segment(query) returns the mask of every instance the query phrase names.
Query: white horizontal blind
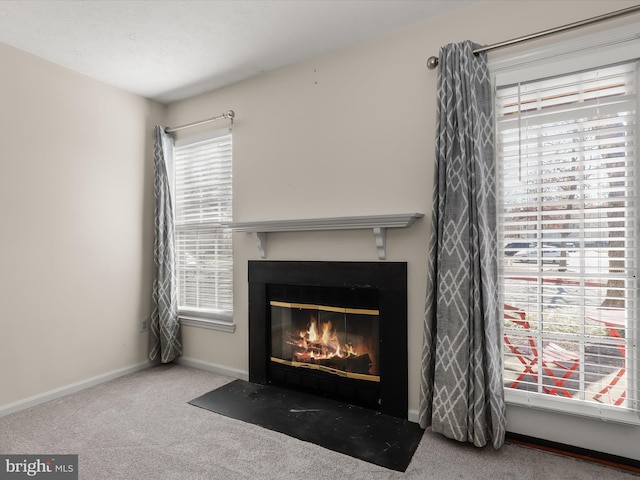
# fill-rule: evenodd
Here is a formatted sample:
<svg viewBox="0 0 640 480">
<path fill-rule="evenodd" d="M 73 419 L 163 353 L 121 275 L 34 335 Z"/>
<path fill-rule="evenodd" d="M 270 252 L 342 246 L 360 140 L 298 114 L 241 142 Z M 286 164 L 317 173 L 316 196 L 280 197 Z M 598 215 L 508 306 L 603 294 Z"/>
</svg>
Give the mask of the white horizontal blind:
<svg viewBox="0 0 640 480">
<path fill-rule="evenodd" d="M 559 401 L 565 411 L 577 408 L 557 399 L 580 403 L 579 409 L 592 404 L 599 415 L 614 418 L 619 410 L 638 411 L 638 328 L 637 322 L 638 224 L 638 120 L 637 97 L 638 61 L 497 88 L 496 95 L 497 163 L 500 201 L 498 210 L 501 268 L 501 285 L 505 306 L 505 386 L 544 404 Z"/>
<path fill-rule="evenodd" d="M 181 315 L 231 321 L 233 301 L 233 267 L 232 232 L 226 225 L 232 221 L 232 138 L 230 133 L 222 136 L 176 146 L 175 153 L 175 224 L 179 311 Z"/>
</svg>

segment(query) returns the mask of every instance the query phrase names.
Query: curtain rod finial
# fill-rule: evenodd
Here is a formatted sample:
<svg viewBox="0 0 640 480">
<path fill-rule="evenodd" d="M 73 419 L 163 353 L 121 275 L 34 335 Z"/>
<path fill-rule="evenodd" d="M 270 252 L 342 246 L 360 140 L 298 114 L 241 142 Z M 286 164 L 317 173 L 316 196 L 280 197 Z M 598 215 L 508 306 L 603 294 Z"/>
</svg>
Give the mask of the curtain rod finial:
<svg viewBox="0 0 640 480">
<path fill-rule="evenodd" d="M 432 56 L 428 58 L 426 63 L 428 68 L 431 69 L 435 69 L 438 65 L 438 57 Z"/>
</svg>

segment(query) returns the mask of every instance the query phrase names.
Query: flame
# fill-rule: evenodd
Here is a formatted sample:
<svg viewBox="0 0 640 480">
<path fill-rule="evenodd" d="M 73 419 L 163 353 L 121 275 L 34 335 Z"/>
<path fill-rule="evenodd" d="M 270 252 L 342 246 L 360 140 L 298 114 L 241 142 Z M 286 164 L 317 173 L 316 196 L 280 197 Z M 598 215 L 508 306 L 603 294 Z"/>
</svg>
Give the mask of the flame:
<svg viewBox="0 0 640 480">
<path fill-rule="evenodd" d="M 324 345 L 328 345 L 333 339 L 331 335 L 331 326 L 332 326 L 331 322 L 327 322 L 322 324 L 322 342 Z M 338 345 L 339 347 L 339 342 Z"/>
<path fill-rule="evenodd" d="M 353 349 L 353 346 L 350 344 L 346 344 L 348 345 L 345 345 L 347 352 L 346 356 L 355 355 L 353 356 L 358 355 Z"/>
<path fill-rule="evenodd" d="M 312 317 L 309 323 L 307 330 L 298 332 L 298 337 L 293 343 L 298 349 L 295 355 L 300 360 L 311 359 L 320 360 L 334 358 L 334 357 L 345 358 L 358 355 L 351 344 L 341 345 L 337 334 L 330 321 L 322 322 L 318 325 L 317 318 Z"/>
<path fill-rule="evenodd" d="M 311 342 L 316 342 L 317 338 L 316 327 L 316 323 L 315 319 L 313 319 L 309 328 L 306 333 L 306 339 Z M 305 338 L 304 336 L 303 334 L 303 338 Z"/>
</svg>

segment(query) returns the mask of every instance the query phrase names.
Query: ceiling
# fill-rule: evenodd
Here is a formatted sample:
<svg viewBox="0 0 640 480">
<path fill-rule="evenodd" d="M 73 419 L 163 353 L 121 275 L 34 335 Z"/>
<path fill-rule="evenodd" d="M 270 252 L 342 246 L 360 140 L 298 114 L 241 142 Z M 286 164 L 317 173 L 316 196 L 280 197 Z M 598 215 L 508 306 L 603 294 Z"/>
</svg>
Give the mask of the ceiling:
<svg viewBox="0 0 640 480">
<path fill-rule="evenodd" d="M 107 83 L 145 97 L 168 103 L 193 96 L 345 46 L 473 3 L 478 0 L 131 0 L 0 0 L 0 41 Z"/>
</svg>

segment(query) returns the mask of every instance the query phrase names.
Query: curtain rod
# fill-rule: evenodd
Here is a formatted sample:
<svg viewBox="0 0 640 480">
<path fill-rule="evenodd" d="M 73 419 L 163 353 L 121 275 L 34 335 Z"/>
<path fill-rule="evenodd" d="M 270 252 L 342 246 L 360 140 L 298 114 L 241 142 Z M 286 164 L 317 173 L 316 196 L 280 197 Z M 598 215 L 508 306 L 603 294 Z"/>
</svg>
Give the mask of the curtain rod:
<svg viewBox="0 0 640 480">
<path fill-rule="evenodd" d="M 630 7 L 598 16 L 557 27 L 532 34 L 497 43 L 481 47 L 472 51 L 475 54 L 508 46 L 535 39 L 553 34 L 604 21 L 617 17 L 626 15 L 640 11 L 640 5 Z M 438 64 L 438 57 L 432 56 L 427 59 L 427 67 L 434 70 Z"/>
<path fill-rule="evenodd" d="M 223 118 L 230 119 L 232 125 L 236 113 L 232 110 L 228 110 L 228 111 L 218 116 L 196 122 L 175 127 L 165 127 L 165 133 L 171 133 L 180 130 L 196 126 L 218 120 Z"/>
</svg>

